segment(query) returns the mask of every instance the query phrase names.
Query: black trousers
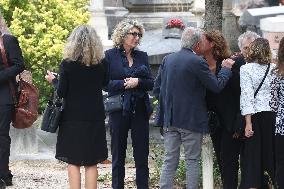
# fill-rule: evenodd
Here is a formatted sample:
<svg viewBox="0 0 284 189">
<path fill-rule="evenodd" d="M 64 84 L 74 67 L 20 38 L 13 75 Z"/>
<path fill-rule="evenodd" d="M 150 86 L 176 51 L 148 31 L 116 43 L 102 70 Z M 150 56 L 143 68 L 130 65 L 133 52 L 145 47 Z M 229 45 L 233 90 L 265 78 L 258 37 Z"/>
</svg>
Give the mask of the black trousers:
<svg viewBox="0 0 284 189">
<path fill-rule="evenodd" d="M 6 176 L 9 172 L 9 161 L 10 151 L 11 139 L 9 135 L 10 128 L 10 124 L 12 119 L 12 115 L 14 110 L 14 106 L 12 105 L 0 105 L 0 178 L 2 178 Z"/>
<path fill-rule="evenodd" d="M 117 112 L 111 113 L 109 117 L 110 130 L 111 134 L 111 142 L 112 164 L 112 189 L 124 189 L 125 163 L 127 144 L 128 131 L 131 130 L 131 135 L 133 151 L 133 156 L 135 161 L 136 173 L 136 181 L 137 189 L 148 189 L 149 168 L 148 167 L 149 143 L 149 121 L 148 116 L 146 112 L 146 108 L 143 101 L 138 101 L 136 105 L 136 109 L 134 114 L 130 114 L 126 116 L 123 116 L 121 111 Z"/>
<path fill-rule="evenodd" d="M 275 156 L 274 143 L 275 121 L 275 113 L 271 112 L 260 112 L 252 115 L 252 127 L 254 134 L 252 137 L 245 139 L 244 147 L 243 162 L 243 167 L 241 185 L 241 189 L 254 188 L 261 188 L 259 189 L 267 188 L 265 181 L 267 180 L 267 176 L 263 172 L 267 172 L 272 182 L 274 183 L 275 173 Z"/>
<path fill-rule="evenodd" d="M 282 135 L 277 134 L 275 137 L 275 148 L 276 166 L 276 179 L 277 189 L 284 189 L 284 136 Z"/>
<path fill-rule="evenodd" d="M 222 127 L 219 127 L 214 130 L 214 133 L 211 133 L 211 137 L 216 157 L 221 175 L 223 187 L 223 189 L 237 189 L 238 185 L 239 160 L 241 150 L 242 142 L 240 139 L 235 139 L 233 138 L 231 133 L 229 133 L 226 129 Z"/>
</svg>

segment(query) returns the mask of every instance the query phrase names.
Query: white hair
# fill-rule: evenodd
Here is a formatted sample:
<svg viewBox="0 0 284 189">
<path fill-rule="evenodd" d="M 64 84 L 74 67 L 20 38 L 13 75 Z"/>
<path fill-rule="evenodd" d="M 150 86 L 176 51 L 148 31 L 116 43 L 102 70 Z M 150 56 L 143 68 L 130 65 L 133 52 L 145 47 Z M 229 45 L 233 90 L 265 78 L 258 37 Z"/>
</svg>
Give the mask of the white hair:
<svg viewBox="0 0 284 189">
<path fill-rule="evenodd" d="M 181 47 L 184 48 L 192 49 L 201 39 L 202 30 L 201 30 L 197 28 L 191 27 L 187 27 L 182 34 L 181 39 Z"/>
<path fill-rule="evenodd" d="M 243 47 L 243 43 L 245 40 L 249 40 L 254 41 L 256 39 L 262 37 L 260 36 L 256 33 L 252 31 L 246 31 L 245 33 L 241 34 L 238 38 L 238 45 L 239 49 L 242 49 Z"/>
</svg>

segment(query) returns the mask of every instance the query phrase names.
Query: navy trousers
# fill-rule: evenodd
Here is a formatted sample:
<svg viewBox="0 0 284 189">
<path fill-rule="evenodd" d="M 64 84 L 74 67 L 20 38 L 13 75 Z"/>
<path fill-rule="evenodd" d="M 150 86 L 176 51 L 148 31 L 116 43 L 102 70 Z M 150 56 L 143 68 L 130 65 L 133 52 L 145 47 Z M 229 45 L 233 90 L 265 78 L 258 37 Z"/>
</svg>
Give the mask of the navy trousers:
<svg viewBox="0 0 284 189">
<path fill-rule="evenodd" d="M 137 189 L 148 189 L 149 168 L 148 167 L 149 143 L 149 119 L 147 114 L 145 105 L 143 101 L 138 101 L 136 104 L 135 113 L 123 116 L 121 111 L 115 112 L 110 114 L 109 121 L 111 136 L 111 142 L 112 164 L 112 189 L 123 189 L 124 187 L 125 167 L 125 163 L 127 144 L 128 131 L 131 130 L 131 135 L 133 151 L 133 156 L 135 161 L 136 173 L 136 181 Z"/>
<path fill-rule="evenodd" d="M 9 170 L 9 161 L 10 151 L 11 139 L 9 135 L 10 128 L 10 124 L 12 119 L 12 116 L 14 109 L 13 105 L 0 105 L 0 178 L 4 178 L 5 177 L 10 173 Z"/>
</svg>

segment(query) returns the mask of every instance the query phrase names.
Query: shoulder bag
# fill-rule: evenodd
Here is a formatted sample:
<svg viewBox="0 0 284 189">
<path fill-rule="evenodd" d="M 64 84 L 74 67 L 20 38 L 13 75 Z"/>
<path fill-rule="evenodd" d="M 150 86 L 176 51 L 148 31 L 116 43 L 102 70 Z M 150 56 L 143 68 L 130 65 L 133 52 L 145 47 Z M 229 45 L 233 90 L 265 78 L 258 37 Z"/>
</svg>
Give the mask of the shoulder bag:
<svg viewBox="0 0 284 189">
<path fill-rule="evenodd" d="M 104 103 L 105 112 L 107 113 L 111 113 L 117 111 L 119 111 L 123 109 L 123 94 L 117 94 L 119 95 L 110 96 L 105 98 Z"/>
<path fill-rule="evenodd" d="M 52 133 L 54 133 L 56 132 L 59 125 L 60 120 L 63 108 L 63 99 L 58 97 L 57 92 L 55 91 L 52 98 L 49 100 L 44 111 L 41 126 L 41 130 Z"/>
</svg>

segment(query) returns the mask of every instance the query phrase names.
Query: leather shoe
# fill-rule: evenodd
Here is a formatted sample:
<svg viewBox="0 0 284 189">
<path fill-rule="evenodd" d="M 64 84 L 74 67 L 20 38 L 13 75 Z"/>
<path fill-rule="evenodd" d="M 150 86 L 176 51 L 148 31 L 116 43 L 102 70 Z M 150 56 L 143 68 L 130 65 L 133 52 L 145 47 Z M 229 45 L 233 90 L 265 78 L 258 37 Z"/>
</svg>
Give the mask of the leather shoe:
<svg viewBox="0 0 284 189">
<path fill-rule="evenodd" d="M 6 176 L 1 178 L 4 182 L 5 182 L 6 186 L 12 186 L 13 184 L 12 185 L 12 180 L 13 176 L 10 171 L 9 171 L 7 175 Z"/>
<path fill-rule="evenodd" d="M 5 182 L 1 179 L 0 180 L 0 189 L 5 189 L 6 187 L 6 186 Z"/>
</svg>

